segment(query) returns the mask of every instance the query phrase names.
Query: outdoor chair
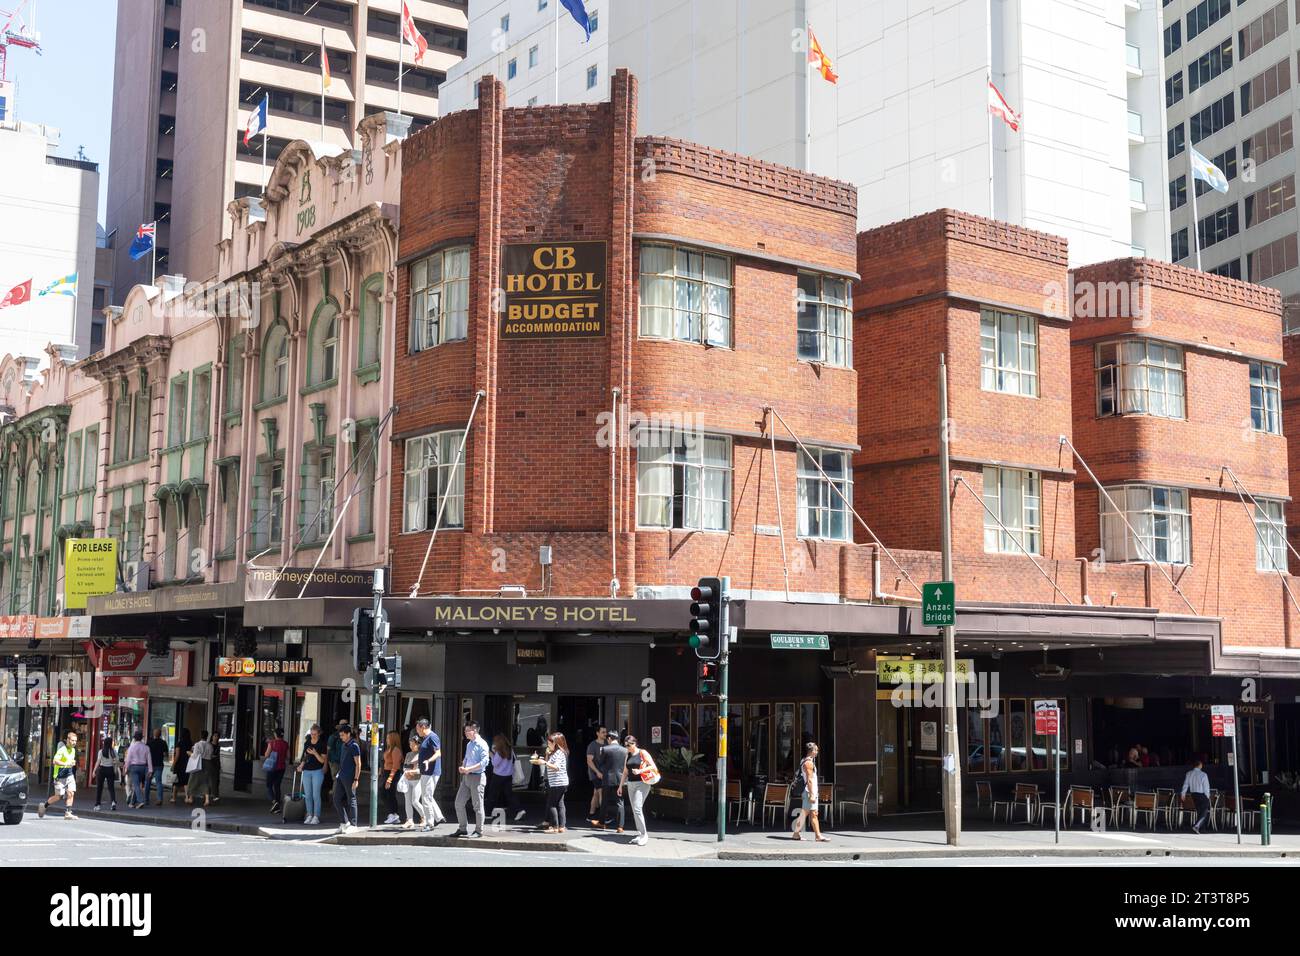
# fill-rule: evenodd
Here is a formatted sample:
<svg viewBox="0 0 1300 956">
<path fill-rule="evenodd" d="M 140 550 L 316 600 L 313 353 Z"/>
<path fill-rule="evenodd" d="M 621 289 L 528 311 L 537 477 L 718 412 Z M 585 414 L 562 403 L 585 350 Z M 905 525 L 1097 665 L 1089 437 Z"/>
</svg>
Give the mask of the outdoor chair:
<svg viewBox="0 0 1300 956">
<path fill-rule="evenodd" d="M 991 783 L 986 780 L 980 780 L 975 782 L 976 800 L 975 807 L 977 811 L 984 806 L 989 806 L 992 811 L 994 804 Z"/>
<path fill-rule="evenodd" d="M 1158 817 L 1161 812 L 1156 792 L 1137 792 L 1133 797 L 1132 811 L 1133 829 L 1135 830 L 1139 818 L 1145 813 L 1148 818 L 1150 827 L 1153 831 L 1156 827 Z"/>
<path fill-rule="evenodd" d="M 767 783 L 764 788 L 761 810 L 762 822 L 762 828 L 765 829 L 768 816 L 780 814 L 780 819 L 785 820 L 788 815 L 788 807 L 789 789 L 786 784 L 776 783 Z"/>
<path fill-rule="evenodd" d="M 1084 825 L 1091 827 L 1093 818 L 1099 811 L 1104 816 L 1107 808 L 1103 806 L 1098 806 L 1095 794 L 1091 787 L 1074 785 L 1070 787 L 1071 811 L 1066 818 L 1067 824 L 1072 821 L 1076 810 Z"/>
<path fill-rule="evenodd" d="M 1132 817 L 1133 807 L 1131 797 L 1127 788 L 1120 786 L 1110 786 L 1107 791 L 1112 825 L 1116 827 L 1122 826 L 1123 819 L 1126 814 Z"/>
<path fill-rule="evenodd" d="M 741 819 L 747 808 L 748 802 L 743 795 L 740 781 L 735 779 L 728 779 L 726 786 L 727 818 L 730 819 L 732 807 L 735 807 L 735 821 L 738 826 Z"/>
<path fill-rule="evenodd" d="M 1212 829 L 1216 831 L 1219 830 L 1219 819 L 1222 813 L 1222 800 L 1223 796 L 1222 791 L 1216 789 L 1212 789 L 1210 795 L 1209 821 Z"/>
<path fill-rule="evenodd" d="M 1066 793 L 1063 804 L 1059 805 L 1052 801 L 1040 801 L 1038 806 L 1039 810 L 1038 821 L 1040 826 L 1045 825 L 1047 812 L 1051 812 L 1062 821 L 1062 826 L 1068 829 L 1068 825 L 1071 817 L 1074 797 L 1074 787 Z"/>
<path fill-rule="evenodd" d="M 859 809 L 864 829 L 866 827 L 869 811 L 869 801 L 871 796 L 873 784 L 868 782 L 864 791 L 861 801 L 840 801 L 837 805 L 837 813 L 842 816 L 847 810 Z"/>
<path fill-rule="evenodd" d="M 835 815 L 834 792 L 834 787 L 832 783 L 819 781 L 818 786 L 819 817 L 822 824 L 828 829 L 833 828 Z"/>
<path fill-rule="evenodd" d="M 1155 792 L 1160 816 L 1164 817 L 1167 827 L 1172 831 L 1174 827 L 1174 815 L 1176 796 L 1176 791 L 1169 788 L 1157 788 Z"/>
</svg>

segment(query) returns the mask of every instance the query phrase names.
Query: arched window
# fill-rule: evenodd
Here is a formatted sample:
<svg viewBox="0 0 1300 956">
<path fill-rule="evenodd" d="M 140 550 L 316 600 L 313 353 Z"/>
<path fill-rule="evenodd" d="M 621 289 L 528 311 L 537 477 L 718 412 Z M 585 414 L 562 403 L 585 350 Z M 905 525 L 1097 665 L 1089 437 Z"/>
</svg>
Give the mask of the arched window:
<svg viewBox="0 0 1300 956">
<path fill-rule="evenodd" d="M 326 299 L 318 308 L 312 322 L 310 337 L 310 355 L 308 373 L 308 385 L 318 385 L 335 380 L 337 373 L 338 333 L 338 307 L 331 299 Z"/>
<path fill-rule="evenodd" d="M 27 471 L 27 480 L 24 490 L 24 514 L 35 510 L 39 496 L 40 480 L 40 474 L 38 461 L 34 456 L 29 463 Z"/>
<path fill-rule="evenodd" d="M 375 275 L 365 281 L 362 288 L 360 311 L 359 336 L 356 367 L 360 370 L 379 366 L 381 350 L 382 318 L 384 279 L 382 275 Z"/>
<path fill-rule="evenodd" d="M 287 394 L 288 384 L 288 366 L 289 344 L 287 330 L 283 324 L 277 322 L 268 333 L 263 345 L 262 356 L 262 381 L 261 396 L 263 401 L 283 397 Z"/>
</svg>

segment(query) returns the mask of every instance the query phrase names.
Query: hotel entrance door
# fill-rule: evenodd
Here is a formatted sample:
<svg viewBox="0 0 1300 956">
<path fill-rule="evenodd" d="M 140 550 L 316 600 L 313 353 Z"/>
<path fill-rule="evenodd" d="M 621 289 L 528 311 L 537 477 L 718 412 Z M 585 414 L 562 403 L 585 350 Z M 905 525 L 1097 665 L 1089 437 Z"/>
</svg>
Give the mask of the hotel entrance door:
<svg viewBox="0 0 1300 956">
<path fill-rule="evenodd" d="M 916 705 L 898 706 L 887 691 L 881 691 L 877 701 L 878 752 L 880 772 L 879 809 L 881 813 L 938 810 L 941 806 L 941 756 L 942 710 Z"/>
</svg>

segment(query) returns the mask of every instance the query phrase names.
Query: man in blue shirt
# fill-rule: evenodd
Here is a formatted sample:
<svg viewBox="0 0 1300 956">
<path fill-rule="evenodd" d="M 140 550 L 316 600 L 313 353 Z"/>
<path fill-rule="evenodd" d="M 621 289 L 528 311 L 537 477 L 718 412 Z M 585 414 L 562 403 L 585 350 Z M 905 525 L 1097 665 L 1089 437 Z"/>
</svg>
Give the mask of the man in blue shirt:
<svg viewBox="0 0 1300 956">
<path fill-rule="evenodd" d="M 358 743 L 353 739 L 352 730 L 349 724 L 341 723 L 337 731 L 340 743 L 340 759 L 332 797 L 334 806 L 341 820 L 340 833 L 345 834 L 355 827 L 358 818 L 357 791 L 361 773 L 361 752 Z"/>
<path fill-rule="evenodd" d="M 424 830 L 433 830 L 436 825 L 446 820 L 437 804 L 434 795 L 441 773 L 441 757 L 440 740 L 437 734 L 433 732 L 428 718 L 421 718 L 416 725 L 416 732 L 420 740 L 418 755 L 420 774 L 418 784 L 420 788 L 418 803 Z"/>
<path fill-rule="evenodd" d="M 484 796 L 486 773 L 490 764 L 490 751 L 485 741 L 479 736 L 477 723 L 471 721 L 466 724 L 464 732 L 467 743 L 464 758 L 458 770 L 460 782 L 456 799 L 456 809 L 458 828 L 454 835 L 460 837 L 482 837 L 485 821 Z M 468 832 L 467 806 L 473 804 L 477 827 L 473 833 Z"/>
</svg>

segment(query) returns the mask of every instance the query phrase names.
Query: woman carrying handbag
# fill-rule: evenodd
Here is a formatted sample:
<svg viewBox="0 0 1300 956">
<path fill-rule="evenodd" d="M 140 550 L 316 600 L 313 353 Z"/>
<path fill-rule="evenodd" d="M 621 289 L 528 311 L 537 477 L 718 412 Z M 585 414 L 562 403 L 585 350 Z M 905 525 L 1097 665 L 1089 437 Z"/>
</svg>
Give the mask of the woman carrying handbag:
<svg viewBox="0 0 1300 956">
<path fill-rule="evenodd" d="M 208 807 L 210 803 L 208 763 L 213 759 L 213 748 L 204 735 L 193 746 L 186 767 L 188 782 L 185 803 L 191 806 L 199 795 L 204 797 L 203 807 Z"/>
<path fill-rule="evenodd" d="M 408 751 L 404 757 L 401 776 L 398 782 L 398 792 L 404 794 L 406 818 L 402 825 L 403 829 L 414 829 L 417 809 L 420 805 L 421 787 L 421 775 L 419 757 L 420 737 L 413 733 L 408 740 Z"/>
</svg>

